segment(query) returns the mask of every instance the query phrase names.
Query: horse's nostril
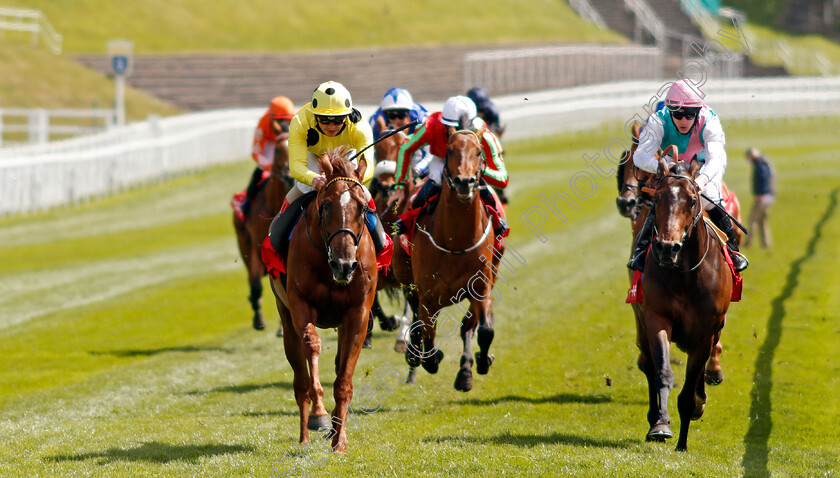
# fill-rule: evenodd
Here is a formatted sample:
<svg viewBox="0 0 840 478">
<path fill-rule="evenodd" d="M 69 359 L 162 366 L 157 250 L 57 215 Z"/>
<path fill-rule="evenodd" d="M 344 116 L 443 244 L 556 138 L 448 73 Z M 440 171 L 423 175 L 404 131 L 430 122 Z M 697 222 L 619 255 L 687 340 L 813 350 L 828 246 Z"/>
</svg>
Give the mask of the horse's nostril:
<svg viewBox="0 0 840 478">
<path fill-rule="evenodd" d="M 358 261 L 354 261 L 349 264 L 349 268 L 348 272 L 351 273 L 353 273 L 356 269 L 358 265 Z"/>
<path fill-rule="evenodd" d="M 679 243 L 673 245 L 671 251 L 675 254 L 679 253 L 681 246 Z"/>
<path fill-rule="evenodd" d="M 334 270 L 338 270 L 340 266 L 338 261 L 334 259 L 330 259 L 328 262 L 330 267 Z"/>
</svg>

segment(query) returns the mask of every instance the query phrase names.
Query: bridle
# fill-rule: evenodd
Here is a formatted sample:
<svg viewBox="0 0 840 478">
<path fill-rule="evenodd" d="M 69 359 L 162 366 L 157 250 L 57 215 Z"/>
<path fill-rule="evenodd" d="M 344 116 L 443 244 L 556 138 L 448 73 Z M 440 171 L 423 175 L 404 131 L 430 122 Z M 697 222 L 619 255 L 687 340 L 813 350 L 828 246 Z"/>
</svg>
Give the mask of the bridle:
<svg viewBox="0 0 840 478">
<path fill-rule="evenodd" d="M 481 181 L 486 164 L 486 159 L 478 135 L 474 132 L 470 130 L 459 130 L 454 132 L 452 136 L 450 136 L 450 142 L 457 134 L 471 135 L 478 145 L 480 161 L 477 172 L 470 184 L 470 192 L 477 188 Z M 447 186 L 453 191 L 456 189 L 448 166 L 449 156 L 448 147 L 447 149 L 447 154 L 444 160 L 444 166 L 442 176 L 446 181 Z"/>
<path fill-rule="evenodd" d="M 692 221 L 686 228 L 678 244 L 681 251 L 690 234 L 702 217 L 703 211 L 700 199 L 700 194 L 699 189 L 695 181 L 690 177 L 685 175 L 667 174 L 658 179 L 655 190 L 659 189 L 662 182 L 667 178 L 673 178 L 679 180 L 686 180 L 691 184 L 694 189 L 696 198 L 695 200 L 696 212 L 693 217 Z M 676 272 L 685 273 L 697 270 L 704 261 L 708 253 L 710 241 L 706 240 L 706 249 L 698 263 L 689 269 L 685 270 L 676 270 Z M 656 253 L 656 248 L 651 248 L 651 253 L 660 267 L 665 267 Z M 648 214 L 655 214 L 655 208 L 658 201 L 658 197 L 654 195 L 652 207 Z M 655 236 L 659 234 L 654 220 L 653 229 Z M 708 229 L 706 229 L 707 234 L 708 236 Z"/>
<path fill-rule="evenodd" d="M 329 260 L 333 260 L 331 244 L 332 240 L 338 235 L 342 233 L 346 233 L 350 235 L 354 243 L 354 255 L 358 250 L 361 238 L 365 230 L 364 224 L 361 230 L 358 234 L 351 229 L 345 227 L 339 228 L 329 233 L 325 229 L 323 219 L 322 221 L 324 203 L 322 203 L 322 196 L 326 193 L 330 186 L 340 181 L 353 183 L 345 192 L 349 192 L 353 187 L 360 186 L 364 190 L 362 183 L 355 178 L 339 176 L 334 178 L 325 184 L 319 193 L 316 201 L 319 220 L 319 226 L 322 238 L 325 242 L 326 250 L 320 249 L 325 252 Z M 363 224 L 365 214 L 373 210 L 357 198 L 352 198 L 363 204 L 360 210 L 359 219 Z M 307 235 L 311 243 L 317 248 L 318 246 L 314 243 L 309 235 L 307 226 Z"/>
</svg>

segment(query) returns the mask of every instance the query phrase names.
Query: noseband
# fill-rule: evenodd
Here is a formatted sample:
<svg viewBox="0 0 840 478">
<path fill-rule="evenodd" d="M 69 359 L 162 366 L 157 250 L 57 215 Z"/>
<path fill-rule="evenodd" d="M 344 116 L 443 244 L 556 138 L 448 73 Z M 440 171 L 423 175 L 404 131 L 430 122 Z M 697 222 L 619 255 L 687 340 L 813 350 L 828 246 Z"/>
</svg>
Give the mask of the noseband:
<svg viewBox="0 0 840 478">
<path fill-rule="evenodd" d="M 668 174 L 661 177 L 657 183 L 656 190 L 658 190 L 663 180 L 667 178 L 674 178 L 680 180 L 687 180 L 693 187 L 697 197 L 696 202 L 697 211 L 694 215 L 691 224 L 685 230 L 678 244 L 682 252 L 684 244 L 702 216 L 703 210 L 699 195 L 699 189 L 693 179 L 689 176 L 683 175 Z M 696 270 L 701 265 L 709 251 L 709 242 L 707 241 L 705 252 L 697 264 L 688 270 L 677 272 L 690 272 Z M 656 248 L 651 248 L 651 252 L 660 266 L 664 267 L 660 259 L 655 252 Z M 653 202 L 653 206 L 648 214 L 655 214 L 655 207 L 658 202 L 658 197 L 654 197 Z M 655 236 L 659 235 L 655 221 L 654 222 L 653 229 Z"/>
<path fill-rule="evenodd" d="M 350 235 L 354 242 L 354 253 L 358 251 L 361 236 L 364 232 L 364 226 L 361 232 L 357 234 L 352 229 L 342 227 L 328 234 L 324 227 L 324 221 L 321 220 L 322 214 L 322 205 L 320 196 L 326 193 L 331 185 L 339 181 L 343 181 L 353 183 L 345 192 L 349 192 L 353 187 L 357 186 L 361 187 L 364 185 L 356 179 L 349 177 L 335 177 L 327 183 L 319 194 L 318 203 L 319 226 L 321 231 L 322 238 L 325 238 L 326 252 L 328 260 L 332 260 L 332 255 L 331 242 L 333 238 L 342 233 L 346 233 Z M 365 203 L 360 210 L 360 219 L 368 212 L 372 211 Z"/>
</svg>

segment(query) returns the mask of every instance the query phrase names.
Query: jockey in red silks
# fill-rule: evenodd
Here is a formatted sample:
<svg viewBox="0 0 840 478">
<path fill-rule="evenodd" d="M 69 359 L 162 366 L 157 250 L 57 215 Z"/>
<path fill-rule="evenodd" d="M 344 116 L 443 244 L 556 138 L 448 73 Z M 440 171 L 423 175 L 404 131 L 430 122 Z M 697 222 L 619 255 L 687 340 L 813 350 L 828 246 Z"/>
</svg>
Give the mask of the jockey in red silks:
<svg viewBox="0 0 840 478">
<path fill-rule="evenodd" d="M 273 164 L 275 147 L 278 142 L 287 140 L 290 121 L 296 110 L 292 101 L 284 96 L 278 96 L 273 99 L 264 115 L 260 119 L 255 131 L 252 149 L 252 157 L 257 164 L 249 183 L 244 200 L 239 204 L 234 204 L 234 210 L 242 221 L 248 214 L 251 202 L 256 194 L 264 172 L 270 170 Z"/>
<path fill-rule="evenodd" d="M 673 83 L 667 93 L 664 106 L 648 119 L 640 135 L 638 147 L 634 155 L 634 165 L 647 172 L 656 173 L 659 164 L 654 154 L 672 145 L 677 146 L 680 157 L 697 160 L 703 163 L 695 179 L 699 191 L 715 203 L 722 205 L 721 185 L 727 162 L 725 147 L 725 136 L 718 116 L 703 101 L 704 94 L 698 87 L 688 84 L 683 78 Z M 708 200 L 701 197 L 702 203 L 710 218 L 728 237 L 727 245 L 736 271 L 740 272 L 750 264 L 739 250 L 735 233 L 730 217 Z M 653 214 L 649 214 L 636 240 L 636 246 L 628 267 L 641 272 L 644 268 L 644 260 L 650 243 L 654 220 Z M 670 162 L 674 160 L 669 156 L 665 159 Z"/>
<path fill-rule="evenodd" d="M 425 209 L 428 201 L 438 195 L 441 189 L 441 183 L 449 137 L 459 130 L 468 130 L 474 132 L 480 141 L 486 164 L 483 170 L 482 181 L 494 187 L 502 189 L 508 185 L 508 175 L 504 165 L 501 146 L 497 138 L 488 128 L 485 122 L 477 116 L 476 107 L 472 100 L 464 96 L 457 96 L 448 98 L 441 112 L 432 113 L 400 149 L 397 163 L 396 186 L 390 197 L 389 202 L 397 200 L 403 193 L 412 157 L 419 148 L 429 144 L 433 158 L 429 167 L 428 179 L 412 201 L 411 206 L 393 225 L 395 234 L 404 234 L 409 231 L 406 222 L 413 223 Z M 488 188 L 483 185 L 479 188 L 481 200 L 497 213 L 492 215 L 495 236 L 505 237 L 510 232 L 505 219 L 501 216 L 502 205 Z"/>
</svg>

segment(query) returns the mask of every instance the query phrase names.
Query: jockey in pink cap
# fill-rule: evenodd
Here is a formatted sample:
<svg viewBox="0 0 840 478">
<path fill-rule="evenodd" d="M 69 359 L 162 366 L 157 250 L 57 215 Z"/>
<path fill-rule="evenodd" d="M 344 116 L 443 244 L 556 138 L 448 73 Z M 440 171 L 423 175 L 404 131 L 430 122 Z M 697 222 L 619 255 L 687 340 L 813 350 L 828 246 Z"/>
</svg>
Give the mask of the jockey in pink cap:
<svg viewBox="0 0 840 478">
<path fill-rule="evenodd" d="M 725 135 L 717 115 L 705 104 L 703 91 L 681 78 L 673 83 L 667 93 L 664 106 L 653 114 L 647 121 L 640 135 L 639 145 L 634 156 L 634 166 L 653 174 L 659 168 L 655 153 L 676 144 L 681 158 L 695 159 L 703 164 L 694 180 L 702 194 L 718 204 L 722 204 L 721 183 L 726 168 Z M 729 216 L 703 197 L 702 203 L 710 218 L 728 237 L 727 243 L 736 271 L 742 271 L 750 263 L 739 251 L 733 226 Z M 653 215 L 648 215 L 644 225 L 636 240 L 636 247 L 628 267 L 635 270 L 643 270 L 646 252 L 650 243 L 653 224 Z M 669 156 L 666 160 L 673 161 Z"/>
</svg>

